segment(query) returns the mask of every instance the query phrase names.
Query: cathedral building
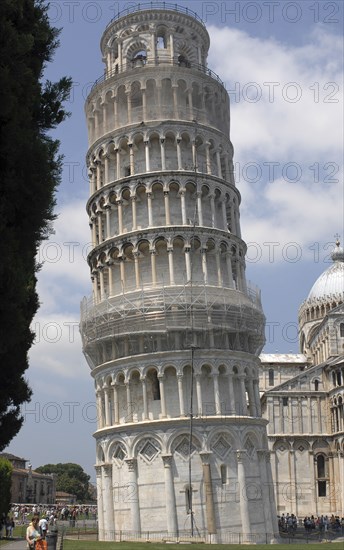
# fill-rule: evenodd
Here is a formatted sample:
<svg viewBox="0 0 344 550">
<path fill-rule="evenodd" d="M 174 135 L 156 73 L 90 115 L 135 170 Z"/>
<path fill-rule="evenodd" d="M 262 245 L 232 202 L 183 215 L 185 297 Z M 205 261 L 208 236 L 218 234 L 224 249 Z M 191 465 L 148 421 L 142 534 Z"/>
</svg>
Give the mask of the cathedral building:
<svg viewBox="0 0 344 550">
<path fill-rule="evenodd" d="M 101 51 L 105 66 L 105 73 L 94 85 L 85 104 L 89 141 L 87 160 L 90 177 L 90 195 L 87 205 L 93 245 L 88 258 L 94 293 L 82 302 L 81 327 L 84 353 L 94 380 L 98 411 L 98 423 L 95 435 L 100 540 L 118 540 L 119 536 L 139 539 L 147 534 L 165 540 L 181 540 L 199 535 L 208 542 L 271 542 L 278 533 L 267 432 L 267 419 L 262 417 L 259 390 L 260 354 L 263 347 L 265 319 L 258 289 L 248 286 L 245 273 L 246 246 L 240 231 L 240 195 L 233 177 L 233 150 L 229 129 L 230 117 L 229 98 L 221 79 L 206 65 L 210 39 L 203 21 L 186 7 L 164 4 L 152 10 L 152 4 L 140 4 L 119 14 L 108 24 L 101 39 Z"/>
<path fill-rule="evenodd" d="M 333 515 L 344 517 L 344 252 L 338 241 L 331 255 L 332 263 L 317 279 L 299 310 L 299 337 L 301 354 L 276 355 L 261 354 L 260 385 L 263 417 L 268 420 L 268 436 L 278 514 L 294 513 L 300 518 L 311 515 Z"/>
</svg>

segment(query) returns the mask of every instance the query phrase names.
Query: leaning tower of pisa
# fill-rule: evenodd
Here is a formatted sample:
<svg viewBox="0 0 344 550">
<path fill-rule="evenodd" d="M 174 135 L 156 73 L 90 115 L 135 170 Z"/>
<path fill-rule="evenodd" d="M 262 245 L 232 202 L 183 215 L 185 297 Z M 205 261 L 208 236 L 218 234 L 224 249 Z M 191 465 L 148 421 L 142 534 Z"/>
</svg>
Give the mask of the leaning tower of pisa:
<svg viewBox="0 0 344 550">
<path fill-rule="evenodd" d="M 199 16 L 185 8 L 164 4 L 153 9 L 151 3 L 121 13 L 108 24 L 100 41 L 105 68 L 104 75 L 95 83 L 85 103 L 89 140 L 87 159 L 90 176 L 90 197 L 87 204 L 93 246 L 88 258 L 93 286 L 92 297 L 82 302 L 81 327 L 84 353 L 94 379 L 97 403 L 96 460 L 100 540 L 148 536 L 176 540 L 192 536 L 222 542 L 271 540 L 277 531 L 265 421 L 261 417 L 258 383 L 259 354 L 264 342 L 264 318 L 258 290 L 248 286 L 245 275 L 245 242 L 241 239 L 239 211 L 240 195 L 233 178 L 233 149 L 229 136 L 229 99 L 221 79 L 207 67 L 209 35 Z"/>
</svg>

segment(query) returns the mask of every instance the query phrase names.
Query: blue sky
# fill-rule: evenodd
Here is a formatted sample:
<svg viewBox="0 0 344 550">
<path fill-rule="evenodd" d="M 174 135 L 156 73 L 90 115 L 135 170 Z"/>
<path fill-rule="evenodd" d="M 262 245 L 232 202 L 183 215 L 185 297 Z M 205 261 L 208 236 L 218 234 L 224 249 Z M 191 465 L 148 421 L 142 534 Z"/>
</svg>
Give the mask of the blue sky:
<svg viewBox="0 0 344 550">
<path fill-rule="evenodd" d="M 211 39 L 208 66 L 220 76 L 231 95 L 231 139 L 234 144 L 236 181 L 242 195 L 241 224 L 243 238 L 248 243 L 247 278 L 261 288 L 267 327 L 265 352 L 298 352 L 297 329 L 298 308 L 316 279 L 330 264 L 329 257 L 337 232 L 344 241 L 343 206 L 343 38 L 343 2 L 238 1 L 220 2 L 187 1 L 178 3 L 196 12 L 206 23 Z M 89 189 L 85 167 L 87 136 L 84 114 L 84 102 L 91 85 L 103 72 L 99 43 L 103 30 L 113 16 L 135 2 L 57 0 L 49 3 L 52 24 L 61 29 L 60 44 L 53 61 L 47 68 L 45 76 L 54 81 L 65 75 L 73 77 L 73 90 L 67 107 L 72 115 L 54 134 L 61 142 L 61 152 L 65 155 L 62 181 L 57 197 L 55 232 L 40 250 L 39 258 L 44 264 L 39 277 L 40 310 L 34 322 L 37 338 L 30 354 L 30 368 L 27 375 L 34 393 L 31 403 L 23 406 L 24 426 L 6 450 L 31 460 L 34 467 L 50 462 L 78 462 L 94 478 L 95 453 L 92 433 L 95 429 L 95 415 L 93 381 L 81 351 L 81 342 L 78 330 L 80 300 L 92 291 L 86 260 L 90 238 L 85 206 Z"/>
</svg>

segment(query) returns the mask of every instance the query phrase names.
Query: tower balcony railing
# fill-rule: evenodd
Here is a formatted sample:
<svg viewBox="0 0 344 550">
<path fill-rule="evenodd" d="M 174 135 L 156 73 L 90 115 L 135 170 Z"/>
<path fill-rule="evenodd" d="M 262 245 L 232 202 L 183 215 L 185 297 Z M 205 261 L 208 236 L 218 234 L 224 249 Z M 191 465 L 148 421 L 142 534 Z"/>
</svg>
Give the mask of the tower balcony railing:
<svg viewBox="0 0 344 550">
<path fill-rule="evenodd" d="M 194 18 L 206 29 L 206 26 L 204 22 L 197 13 L 193 11 L 186 7 L 175 4 L 164 2 L 146 2 L 133 4 L 124 9 L 119 12 L 111 19 L 106 28 L 106 29 L 110 27 L 113 23 L 121 18 L 129 15 L 133 13 L 151 10 L 154 9 L 172 11 L 184 14 L 190 16 Z"/>
<path fill-rule="evenodd" d="M 104 82 L 123 73 L 130 71 L 134 71 L 138 69 L 143 70 L 151 68 L 172 66 L 181 68 L 185 70 L 193 70 L 198 71 L 211 78 L 214 80 L 226 90 L 225 84 L 217 74 L 206 66 L 202 64 L 192 63 L 186 60 L 170 59 L 159 59 L 159 58 L 152 60 L 141 55 L 129 61 L 127 61 L 121 64 L 117 64 L 111 71 L 107 71 L 94 82 L 89 94 L 88 98 L 92 95 L 95 90 Z"/>
<path fill-rule="evenodd" d="M 81 303 L 81 321 L 100 315 L 108 310 L 109 304 L 120 312 L 133 310 L 162 312 L 176 308 L 188 310 L 211 311 L 226 309 L 238 306 L 246 307 L 251 304 L 255 310 L 262 312 L 261 296 L 260 289 L 248 284 L 246 292 L 224 287 L 214 287 L 202 284 L 193 285 L 189 284 L 183 285 L 167 286 L 157 283 L 153 288 L 151 284 L 143 284 L 141 289 L 122 293 L 115 296 L 104 296 L 103 300 L 96 301 L 93 295 L 84 298 Z"/>
</svg>

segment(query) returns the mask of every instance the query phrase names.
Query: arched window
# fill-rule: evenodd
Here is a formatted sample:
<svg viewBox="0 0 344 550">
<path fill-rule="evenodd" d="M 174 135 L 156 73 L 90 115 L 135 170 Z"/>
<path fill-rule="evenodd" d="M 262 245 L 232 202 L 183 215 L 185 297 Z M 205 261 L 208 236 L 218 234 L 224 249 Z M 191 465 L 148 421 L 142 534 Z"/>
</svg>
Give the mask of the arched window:
<svg viewBox="0 0 344 550">
<path fill-rule="evenodd" d="M 323 455 L 318 455 L 317 458 L 317 476 L 318 492 L 318 496 L 321 497 L 326 497 L 327 493 L 327 489 L 326 484 L 327 486 L 326 475 L 326 469 L 325 456 Z"/>
<path fill-rule="evenodd" d="M 268 373 L 269 379 L 269 386 L 274 386 L 274 369 L 270 368 L 272 369 L 269 369 Z"/>
<path fill-rule="evenodd" d="M 148 375 L 148 377 L 150 381 L 152 390 L 153 400 L 159 400 L 161 399 L 160 394 L 160 389 L 159 380 L 157 375 L 157 371 L 153 370 L 151 370 Z"/>
<path fill-rule="evenodd" d="M 319 387 L 319 380 L 315 380 L 314 383 L 314 390 L 317 391 L 318 391 Z"/>
<path fill-rule="evenodd" d="M 334 386 L 336 386 L 336 375 L 334 371 L 332 373 L 332 381 Z"/>
<path fill-rule="evenodd" d="M 341 377 L 341 372 L 338 370 L 336 374 L 337 376 L 337 384 L 340 386 L 342 384 Z"/>
<path fill-rule="evenodd" d="M 344 323 L 341 323 L 340 326 L 340 337 L 343 337 L 344 339 Z"/>
<path fill-rule="evenodd" d="M 227 478 L 227 466 L 224 464 L 223 463 L 220 467 L 221 475 L 221 480 L 222 484 L 226 484 Z"/>
<path fill-rule="evenodd" d="M 325 459 L 324 455 L 318 455 L 317 460 L 317 476 L 318 478 L 322 478 L 325 477 Z"/>
<path fill-rule="evenodd" d="M 157 48 L 160 49 L 166 49 L 167 47 L 167 45 L 166 34 L 164 30 L 159 30 L 157 33 Z"/>
</svg>

